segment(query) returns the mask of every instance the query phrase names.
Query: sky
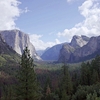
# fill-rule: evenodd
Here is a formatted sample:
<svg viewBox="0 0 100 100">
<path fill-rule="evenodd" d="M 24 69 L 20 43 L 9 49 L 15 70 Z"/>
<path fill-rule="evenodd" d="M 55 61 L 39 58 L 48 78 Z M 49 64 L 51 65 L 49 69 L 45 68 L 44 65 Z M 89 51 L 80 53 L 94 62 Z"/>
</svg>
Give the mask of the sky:
<svg viewBox="0 0 100 100">
<path fill-rule="evenodd" d="M 73 36 L 76 35 L 85 35 L 90 37 L 92 36 L 96 36 L 100 35 L 100 0 L 0 0 L 0 30 L 5 30 L 18 29 L 24 32 L 25 33 L 29 34 L 30 40 L 37 50 L 43 50 L 54 45 L 59 44 L 65 42 L 70 42 Z"/>
</svg>

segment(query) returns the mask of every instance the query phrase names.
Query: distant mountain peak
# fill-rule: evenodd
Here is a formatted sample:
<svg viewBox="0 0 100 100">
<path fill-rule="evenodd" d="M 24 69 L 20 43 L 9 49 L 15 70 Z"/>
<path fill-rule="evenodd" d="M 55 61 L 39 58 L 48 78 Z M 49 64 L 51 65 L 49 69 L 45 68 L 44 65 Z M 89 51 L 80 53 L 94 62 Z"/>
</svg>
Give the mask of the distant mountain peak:
<svg viewBox="0 0 100 100">
<path fill-rule="evenodd" d="M 50 61 L 48 60 L 57 61 L 58 60 L 60 49 L 61 49 L 63 44 L 58 44 L 50 48 L 47 48 L 43 54 L 42 54 L 41 58 L 44 60 Z"/>
<path fill-rule="evenodd" d="M 83 36 L 74 35 L 72 39 L 70 44 L 72 47 L 77 48 L 81 47 L 87 44 L 89 40 L 90 39 L 86 36 L 82 35 Z"/>
<path fill-rule="evenodd" d="M 82 39 L 88 42 L 90 39 L 90 38 L 84 35 L 81 35 Z"/>
<path fill-rule="evenodd" d="M 76 35 L 74 35 L 73 38 L 76 39 L 80 38 L 80 36 Z"/>
<path fill-rule="evenodd" d="M 80 40 L 81 37 L 83 40 L 89 42 L 85 44 L 87 45 L 81 46 L 83 47 L 75 48 L 76 49 L 72 52 L 69 52 L 68 54 L 67 48 L 62 48 L 60 52 L 60 57 L 58 61 L 59 62 L 65 61 L 63 60 L 65 59 L 66 61 L 66 56 L 68 60 L 67 61 L 71 63 L 72 62 L 78 62 L 88 60 L 93 58 L 97 55 L 99 54 L 100 56 L 100 36 L 94 37 L 89 38 L 85 36 L 82 36 L 78 38 Z M 75 43 L 77 39 L 75 37 Z"/>
</svg>

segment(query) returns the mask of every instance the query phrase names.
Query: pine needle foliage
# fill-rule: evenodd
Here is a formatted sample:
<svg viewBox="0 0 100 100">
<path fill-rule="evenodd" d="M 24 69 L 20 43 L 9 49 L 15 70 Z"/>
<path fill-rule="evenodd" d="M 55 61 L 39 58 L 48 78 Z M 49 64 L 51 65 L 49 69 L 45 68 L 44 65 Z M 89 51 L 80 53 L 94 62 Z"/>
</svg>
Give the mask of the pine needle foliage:
<svg viewBox="0 0 100 100">
<path fill-rule="evenodd" d="M 40 90 L 40 88 L 37 81 L 36 75 L 34 69 L 34 65 L 33 60 L 30 55 L 30 53 L 27 47 L 26 47 L 24 51 L 23 52 L 21 59 L 21 62 L 17 77 L 18 81 L 17 92 L 17 100 L 40 100 L 41 95 Z"/>
</svg>

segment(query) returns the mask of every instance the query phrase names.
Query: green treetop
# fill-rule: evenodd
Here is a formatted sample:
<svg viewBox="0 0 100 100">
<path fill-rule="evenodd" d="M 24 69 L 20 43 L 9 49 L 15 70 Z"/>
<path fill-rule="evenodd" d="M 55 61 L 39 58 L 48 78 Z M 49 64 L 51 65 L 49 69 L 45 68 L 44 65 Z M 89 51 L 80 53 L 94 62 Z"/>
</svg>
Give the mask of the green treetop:
<svg viewBox="0 0 100 100">
<path fill-rule="evenodd" d="M 40 100 L 41 94 L 40 93 L 40 89 L 38 85 L 37 78 L 36 80 L 36 75 L 34 69 L 34 65 L 33 60 L 30 55 L 30 53 L 27 47 L 26 47 L 24 51 L 23 52 L 21 59 L 21 62 L 20 67 L 18 73 L 18 77 L 17 75 L 18 80 L 17 95 L 17 100 Z"/>
</svg>

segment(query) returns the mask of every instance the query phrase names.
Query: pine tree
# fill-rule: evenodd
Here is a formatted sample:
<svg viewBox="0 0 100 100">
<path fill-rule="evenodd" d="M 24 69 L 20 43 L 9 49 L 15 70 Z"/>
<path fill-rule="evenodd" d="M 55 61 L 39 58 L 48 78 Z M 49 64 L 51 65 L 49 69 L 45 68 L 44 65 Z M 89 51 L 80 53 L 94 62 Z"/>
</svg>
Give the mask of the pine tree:
<svg viewBox="0 0 100 100">
<path fill-rule="evenodd" d="M 72 95 L 73 88 L 71 78 L 68 70 L 68 66 L 65 65 L 62 67 L 63 69 L 62 73 L 63 72 L 62 82 L 61 80 L 61 84 L 60 87 L 61 85 L 60 89 L 61 95 L 60 96 L 61 100 L 69 100 L 71 95 Z"/>
<path fill-rule="evenodd" d="M 61 100 L 69 100 L 69 96 L 67 95 L 65 90 L 62 91 L 62 96 Z"/>
<path fill-rule="evenodd" d="M 40 89 L 38 85 L 37 78 L 36 80 L 36 75 L 34 69 L 34 65 L 33 60 L 30 55 L 30 53 L 27 47 L 26 47 L 24 51 L 23 52 L 21 59 L 21 62 L 17 77 L 18 81 L 17 92 L 17 100 L 40 100 L 41 92 L 40 94 Z"/>
<path fill-rule="evenodd" d="M 97 72 L 94 68 L 93 71 L 91 79 L 91 83 L 94 84 L 98 82 L 99 81 L 99 77 Z"/>
<path fill-rule="evenodd" d="M 86 63 L 82 63 L 81 66 L 81 84 L 84 85 L 91 85 L 91 69 L 90 71 L 91 65 L 88 63 L 90 62 Z"/>
<path fill-rule="evenodd" d="M 98 98 L 97 95 L 96 91 L 94 91 L 93 96 L 90 92 L 90 94 L 87 94 L 86 100 L 100 100 L 99 96 Z"/>
<path fill-rule="evenodd" d="M 96 56 L 94 60 L 92 60 L 91 66 L 92 64 L 92 69 L 95 69 L 97 72 L 100 80 L 100 56 Z"/>
<path fill-rule="evenodd" d="M 46 95 L 49 95 L 51 92 L 51 90 L 48 84 L 46 91 Z"/>
<path fill-rule="evenodd" d="M 68 66 L 65 66 L 64 64 L 63 69 L 63 76 L 61 84 L 61 92 L 66 91 L 66 95 L 71 95 L 73 90 L 72 82 L 71 79 L 70 75 L 68 71 Z"/>
<path fill-rule="evenodd" d="M 44 94 L 46 94 L 48 86 L 49 87 L 51 92 L 52 85 L 51 87 L 51 82 L 50 77 L 47 77 L 44 88 Z"/>
</svg>

